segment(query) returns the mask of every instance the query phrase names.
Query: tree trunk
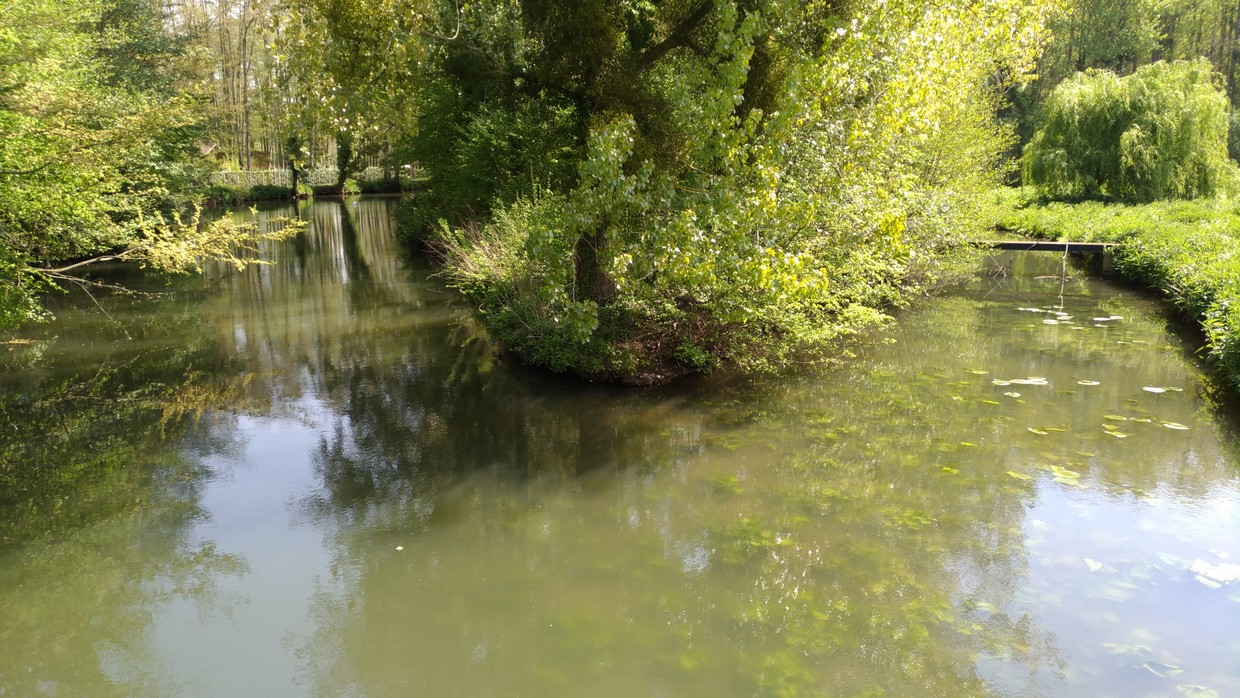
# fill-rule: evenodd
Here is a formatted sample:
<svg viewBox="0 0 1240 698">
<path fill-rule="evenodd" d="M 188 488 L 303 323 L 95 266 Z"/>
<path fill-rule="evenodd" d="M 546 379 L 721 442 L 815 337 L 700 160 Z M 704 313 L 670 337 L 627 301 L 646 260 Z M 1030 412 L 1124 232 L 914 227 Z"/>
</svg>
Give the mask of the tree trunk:
<svg viewBox="0 0 1240 698">
<path fill-rule="evenodd" d="M 352 134 L 346 131 L 341 131 L 336 134 L 335 140 L 336 146 L 336 157 L 338 173 L 336 187 L 343 192 L 343 187 L 345 182 L 349 177 L 350 172 L 353 165 L 353 138 Z"/>
<path fill-rule="evenodd" d="M 591 233 L 580 236 L 574 248 L 575 271 L 574 300 L 580 301 L 591 300 L 602 306 L 611 302 L 617 296 L 617 290 L 614 282 L 602 266 L 602 260 L 606 242 L 606 225 L 600 225 Z"/>
</svg>

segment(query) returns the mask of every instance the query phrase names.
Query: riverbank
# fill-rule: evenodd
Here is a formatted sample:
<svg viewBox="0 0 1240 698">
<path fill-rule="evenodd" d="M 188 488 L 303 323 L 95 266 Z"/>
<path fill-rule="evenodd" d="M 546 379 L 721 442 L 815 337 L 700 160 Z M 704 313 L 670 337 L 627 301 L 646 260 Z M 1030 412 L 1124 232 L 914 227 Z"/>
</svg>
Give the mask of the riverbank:
<svg viewBox="0 0 1240 698">
<path fill-rule="evenodd" d="M 1188 318 L 1198 323 L 1205 336 L 1205 357 L 1218 368 L 1231 387 L 1240 389 L 1240 203 L 1224 199 L 1164 202 L 1142 205 L 1103 204 L 1095 201 L 1073 204 L 1037 202 L 1029 190 L 1010 189 L 999 192 L 994 219 L 996 226 L 1041 239 L 1118 243 L 1114 253 L 1114 273 L 1121 278 L 1158 290 Z"/>
<path fill-rule="evenodd" d="M 398 194 L 408 190 L 410 183 L 406 180 L 391 179 L 372 181 L 357 181 L 350 179 L 345 184 L 343 188 L 337 185 L 299 185 L 295 193 L 293 187 L 264 184 L 256 184 L 252 186 L 219 183 L 211 185 L 203 194 L 204 204 L 215 206 L 224 206 L 244 203 L 286 201 L 309 198 L 314 196 L 369 195 Z"/>
</svg>

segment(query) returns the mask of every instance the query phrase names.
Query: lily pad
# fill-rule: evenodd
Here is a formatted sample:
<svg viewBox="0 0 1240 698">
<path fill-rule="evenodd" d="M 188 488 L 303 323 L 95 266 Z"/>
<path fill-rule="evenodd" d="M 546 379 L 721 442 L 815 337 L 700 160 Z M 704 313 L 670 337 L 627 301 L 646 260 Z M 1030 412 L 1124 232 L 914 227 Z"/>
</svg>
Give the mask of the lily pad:
<svg viewBox="0 0 1240 698">
<path fill-rule="evenodd" d="M 1127 417 L 1116 415 L 1104 415 L 1104 419 L 1115 421 L 1127 421 Z"/>
<path fill-rule="evenodd" d="M 1021 393 L 1017 392 L 1009 391 L 1010 392 L 1005 392 L 1004 395 L 1010 397 L 1014 398 L 1018 398 L 1021 397 Z"/>
<path fill-rule="evenodd" d="M 1105 433 L 1117 438 L 1128 438 L 1129 434 L 1117 431 L 1111 430 L 1107 430 Z"/>
<path fill-rule="evenodd" d="M 1033 479 L 1030 475 L 1009 470 L 1006 474 L 1016 479 L 1026 481 Z"/>
</svg>

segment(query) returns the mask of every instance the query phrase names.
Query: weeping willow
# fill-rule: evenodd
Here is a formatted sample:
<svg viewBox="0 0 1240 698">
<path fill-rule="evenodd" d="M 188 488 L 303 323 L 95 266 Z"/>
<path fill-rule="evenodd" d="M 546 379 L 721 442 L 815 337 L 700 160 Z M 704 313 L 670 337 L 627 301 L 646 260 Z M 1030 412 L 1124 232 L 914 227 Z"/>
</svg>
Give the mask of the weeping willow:
<svg viewBox="0 0 1240 698">
<path fill-rule="evenodd" d="M 1025 182 L 1035 186 L 1043 197 L 1059 200 L 1112 200 L 1132 202 L 1209 197 L 1234 189 L 1237 169 L 1227 156 L 1229 104 L 1222 88 L 1222 77 L 1214 72 L 1208 60 L 1159 62 L 1144 66 L 1123 79 L 1108 71 L 1085 71 L 1061 83 L 1045 104 L 1040 126 L 1022 156 Z"/>
</svg>

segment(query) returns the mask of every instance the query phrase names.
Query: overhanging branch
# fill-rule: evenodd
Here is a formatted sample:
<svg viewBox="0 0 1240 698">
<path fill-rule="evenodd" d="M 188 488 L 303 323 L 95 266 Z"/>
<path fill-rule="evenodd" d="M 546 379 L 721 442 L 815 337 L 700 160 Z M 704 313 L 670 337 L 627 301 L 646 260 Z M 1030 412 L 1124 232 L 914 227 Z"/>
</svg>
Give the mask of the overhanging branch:
<svg viewBox="0 0 1240 698">
<path fill-rule="evenodd" d="M 714 5 L 713 0 L 703 0 L 685 19 L 680 22 L 664 40 L 646 50 L 639 59 L 638 66 L 638 72 L 644 72 L 652 67 L 667 54 L 674 49 L 688 44 L 693 33 L 710 14 Z"/>
</svg>

